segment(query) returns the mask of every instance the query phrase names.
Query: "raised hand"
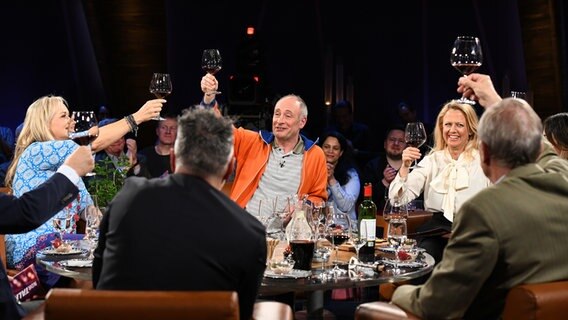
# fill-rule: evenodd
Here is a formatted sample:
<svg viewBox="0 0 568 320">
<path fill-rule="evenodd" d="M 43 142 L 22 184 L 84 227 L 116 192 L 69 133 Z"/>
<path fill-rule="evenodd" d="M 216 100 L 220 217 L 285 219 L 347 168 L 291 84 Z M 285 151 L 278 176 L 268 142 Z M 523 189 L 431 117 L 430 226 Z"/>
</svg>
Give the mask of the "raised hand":
<svg viewBox="0 0 568 320">
<path fill-rule="evenodd" d="M 459 78 L 457 91 L 470 99 L 480 102 L 478 103 L 486 108 L 491 106 L 502 100 L 498 93 L 497 93 L 489 76 L 487 75 L 477 73 L 473 73 L 467 76 Z"/>
<path fill-rule="evenodd" d="M 65 160 L 64 164 L 74 169 L 79 176 L 84 176 L 90 172 L 94 169 L 94 158 L 92 155 L 91 147 L 90 149 L 88 146 L 80 146 Z"/>
</svg>

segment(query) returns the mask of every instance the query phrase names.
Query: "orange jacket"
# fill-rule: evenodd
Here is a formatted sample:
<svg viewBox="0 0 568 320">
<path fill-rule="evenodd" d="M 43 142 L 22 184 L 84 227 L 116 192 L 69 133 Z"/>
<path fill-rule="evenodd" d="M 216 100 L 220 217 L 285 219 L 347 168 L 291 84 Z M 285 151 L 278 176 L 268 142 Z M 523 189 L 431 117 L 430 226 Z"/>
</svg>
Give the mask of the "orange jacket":
<svg viewBox="0 0 568 320">
<path fill-rule="evenodd" d="M 232 199 L 244 208 L 253 195 L 257 188 L 261 177 L 266 167 L 272 147 L 271 144 L 274 139 L 274 135 L 270 132 L 262 130 L 256 132 L 242 128 L 234 128 L 234 138 L 235 154 L 237 165 L 235 176 L 230 195 Z M 322 149 L 316 145 L 317 140 L 314 142 L 301 135 L 304 145 L 304 154 L 300 184 L 297 194 L 301 195 L 308 194 L 309 201 L 318 201 L 327 200 L 327 173 L 326 160 Z"/>
</svg>

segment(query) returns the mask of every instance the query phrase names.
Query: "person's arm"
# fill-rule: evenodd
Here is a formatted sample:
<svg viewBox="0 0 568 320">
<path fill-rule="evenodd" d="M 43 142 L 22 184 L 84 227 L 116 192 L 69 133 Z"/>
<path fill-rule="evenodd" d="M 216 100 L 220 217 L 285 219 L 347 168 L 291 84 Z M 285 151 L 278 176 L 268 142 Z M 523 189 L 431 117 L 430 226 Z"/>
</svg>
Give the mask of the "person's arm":
<svg viewBox="0 0 568 320">
<path fill-rule="evenodd" d="M 25 193 L 20 198 L 10 195 L 0 194 L 0 233 L 4 234 L 9 233 L 23 233 L 35 229 L 76 198 L 79 191 L 77 185 L 80 181 L 80 177 L 91 171 L 94 166 L 94 160 L 88 147 L 83 146 L 76 149 L 65 161 L 55 174 L 36 188 Z"/>
<path fill-rule="evenodd" d="M 348 172 L 349 178 L 348 182 L 342 186 L 338 183 L 329 186 L 336 206 L 340 211 L 345 212 L 349 212 L 355 205 L 357 201 L 359 194 L 361 186 L 359 177 L 355 169 L 350 169 Z"/>
<path fill-rule="evenodd" d="M 499 255 L 499 247 L 498 240 L 491 228 L 491 223 L 485 219 L 481 209 L 469 201 L 461 209 L 454 224 L 453 235 L 445 249 L 443 258 L 430 277 L 423 286 L 404 285 L 397 288 L 394 293 L 392 299 L 393 303 L 423 318 L 430 319 L 461 319 L 492 272 Z"/>
<path fill-rule="evenodd" d="M 207 74 L 202 77 L 201 84 L 201 89 L 204 94 L 202 102 L 202 104 L 206 105 L 212 105 L 215 101 L 216 93 L 218 89 L 218 82 L 216 78 L 211 74 Z"/>
<path fill-rule="evenodd" d="M 99 128 L 99 136 L 90 144 L 93 152 L 101 151 L 120 138 L 129 132 L 136 132 L 138 129 L 138 125 L 149 120 L 153 119 L 160 114 L 163 104 L 167 101 L 163 99 L 154 99 L 146 102 L 137 112 L 122 119 Z"/>
<path fill-rule="evenodd" d="M 401 176 L 402 166 L 395 178 L 391 183 L 389 187 L 389 198 L 400 197 L 404 194 L 408 202 L 418 197 L 424 191 L 427 178 L 430 173 L 432 165 L 430 156 L 425 156 L 418 164 L 405 178 Z"/>
</svg>

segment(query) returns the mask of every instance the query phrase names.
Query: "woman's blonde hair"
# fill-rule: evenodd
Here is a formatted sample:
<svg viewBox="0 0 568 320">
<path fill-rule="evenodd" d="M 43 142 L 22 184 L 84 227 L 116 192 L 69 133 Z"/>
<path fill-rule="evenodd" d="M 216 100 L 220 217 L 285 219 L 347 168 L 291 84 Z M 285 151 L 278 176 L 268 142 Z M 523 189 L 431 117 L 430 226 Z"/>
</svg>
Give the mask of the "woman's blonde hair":
<svg viewBox="0 0 568 320">
<path fill-rule="evenodd" d="M 449 110 L 457 110 L 462 112 L 466 119 L 466 123 L 469 133 L 468 141 L 464 151 L 464 156 L 468 159 L 473 158 L 472 153 L 473 150 L 477 150 L 477 136 L 478 118 L 476 113 L 472 106 L 468 104 L 462 104 L 454 101 L 450 101 L 443 106 L 437 117 L 434 132 L 434 146 L 431 152 L 440 151 L 446 149 L 447 145 L 443 137 L 443 118 Z"/>
<path fill-rule="evenodd" d="M 56 107 L 58 103 L 62 103 L 67 106 L 66 100 L 58 96 L 45 96 L 36 100 L 28 107 L 21 132 L 20 133 L 17 140 L 13 159 L 8 169 L 5 180 L 5 185 L 12 188 L 12 182 L 20 156 L 27 147 L 34 142 L 38 142 L 54 140 L 54 137 L 50 130 L 50 123 L 55 114 Z"/>
</svg>

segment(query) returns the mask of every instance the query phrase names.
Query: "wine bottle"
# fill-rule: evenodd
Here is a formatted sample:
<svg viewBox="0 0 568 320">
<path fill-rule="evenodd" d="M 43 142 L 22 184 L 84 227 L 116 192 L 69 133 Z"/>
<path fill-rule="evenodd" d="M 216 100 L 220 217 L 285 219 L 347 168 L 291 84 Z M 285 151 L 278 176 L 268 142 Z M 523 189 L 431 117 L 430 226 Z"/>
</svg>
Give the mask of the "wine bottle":
<svg viewBox="0 0 568 320">
<path fill-rule="evenodd" d="M 376 216 L 377 208 L 372 199 L 372 183 L 365 183 L 364 188 L 364 199 L 359 206 L 358 211 L 359 230 L 361 237 L 367 237 L 367 243 L 360 250 L 359 254 L 361 262 L 374 262 L 376 230 Z"/>
</svg>

